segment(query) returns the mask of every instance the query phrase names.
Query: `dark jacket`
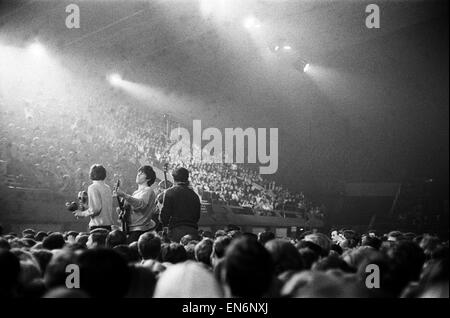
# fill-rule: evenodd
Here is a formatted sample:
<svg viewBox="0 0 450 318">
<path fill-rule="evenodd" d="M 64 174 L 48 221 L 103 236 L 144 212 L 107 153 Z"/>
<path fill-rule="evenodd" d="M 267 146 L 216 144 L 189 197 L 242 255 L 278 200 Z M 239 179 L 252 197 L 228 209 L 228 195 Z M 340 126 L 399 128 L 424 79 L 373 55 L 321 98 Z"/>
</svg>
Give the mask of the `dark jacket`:
<svg viewBox="0 0 450 318">
<path fill-rule="evenodd" d="M 188 184 L 180 183 L 166 190 L 163 200 L 163 204 L 160 215 L 161 222 L 170 229 L 182 225 L 198 228 L 198 223 L 200 216 L 201 205 L 199 197 Z"/>
</svg>

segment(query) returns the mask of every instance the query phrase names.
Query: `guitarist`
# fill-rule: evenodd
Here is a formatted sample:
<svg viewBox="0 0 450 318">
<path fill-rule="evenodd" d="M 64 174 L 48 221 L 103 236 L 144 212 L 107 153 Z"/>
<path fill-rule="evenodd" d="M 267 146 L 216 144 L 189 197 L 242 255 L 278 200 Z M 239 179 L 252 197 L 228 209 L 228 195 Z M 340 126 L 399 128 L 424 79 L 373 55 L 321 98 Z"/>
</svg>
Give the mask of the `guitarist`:
<svg viewBox="0 0 450 318">
<path fill-rule="evenodd" d="M 125 201 L 125 205 L 129 205 L 131 209 L 130 211 L 128 227 L 128 239 L 129 243 L 137 241 L 140 235 L 154 229 L 156 225 L 152 218 L 153 214 L 157 213 L 156 200 L 156 195 L 151 186 L 157 178 L 155 172 L 151 166 L 146 165 L 139 168 L 137 172 L 136 181 L 138 188 L 131 196 L 117 188 L 114 194 L 119 198 L 123 198 Z"/>
</svg>

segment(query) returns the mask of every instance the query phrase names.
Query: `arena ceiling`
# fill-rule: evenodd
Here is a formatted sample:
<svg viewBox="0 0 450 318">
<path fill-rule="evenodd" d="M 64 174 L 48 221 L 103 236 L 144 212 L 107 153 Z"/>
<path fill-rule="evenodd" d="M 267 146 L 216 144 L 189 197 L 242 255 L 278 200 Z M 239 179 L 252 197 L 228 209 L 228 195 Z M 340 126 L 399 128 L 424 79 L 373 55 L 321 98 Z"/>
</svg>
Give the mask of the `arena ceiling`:
<svg viewBox="0 0 450 318">
<path fill-rule="evenodd" d="M 374 1 L 304 1 L 264 0 L 228 1 L 231 12 L 201 12 L 198 0 L 136 1 L 0 1 L 0 41 L 22 45 L 37 38 L 64 58 L 67 65 L 82 75 L 104 80 L 105 74 L 114 71 L 135 82 L 158 88 L 167 95 L 179 97 L 179 104 L 167 109 L 168 113 L 183 119 L 200 118 L 208 125 L 220 127 L 277 127 L 280 131 L 279 173 L 275 178 L 295 187 L 332 180 L 375 181 L 398 181 L 404 178 L 425 177 L 441 175 L 443 168 L 448 179 L 448 5 L 446 1 L 377 1 L 381 10 L 381 28 L 368 30 L 365 25 L 365 6 Z M 290 67 L 265 60 L 259 53 L 251 34 L 242 27 L 242 19 L 249 14 L 255 15 L 264 26 L 265 43 L 288 42 L 300 57 L 309 61 L 321 71 L 314 76 L 300 73 Z M 80 29 L 67 29 L 65 7 L 71 3 L 78 3 L 81 12 Z M 211 0 L 220 6 L 221 0 Z"/>
</svg>

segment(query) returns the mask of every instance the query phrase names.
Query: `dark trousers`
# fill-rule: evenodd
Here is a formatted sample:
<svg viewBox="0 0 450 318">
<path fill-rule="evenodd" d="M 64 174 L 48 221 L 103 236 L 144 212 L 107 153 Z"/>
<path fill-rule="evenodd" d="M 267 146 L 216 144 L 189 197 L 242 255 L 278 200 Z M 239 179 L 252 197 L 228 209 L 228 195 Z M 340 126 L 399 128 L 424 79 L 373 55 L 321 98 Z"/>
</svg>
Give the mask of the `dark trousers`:
<svg viewBox="0 0 450 318">
<path fill-rule="evenodd" d="M 112 229 L 111 226 L 93 226 L 89 228 L 90 233 L 91 232 L 96 229 L 100 228 L 105 229 L 109 231 L 113 230 Z"/>
</svg>

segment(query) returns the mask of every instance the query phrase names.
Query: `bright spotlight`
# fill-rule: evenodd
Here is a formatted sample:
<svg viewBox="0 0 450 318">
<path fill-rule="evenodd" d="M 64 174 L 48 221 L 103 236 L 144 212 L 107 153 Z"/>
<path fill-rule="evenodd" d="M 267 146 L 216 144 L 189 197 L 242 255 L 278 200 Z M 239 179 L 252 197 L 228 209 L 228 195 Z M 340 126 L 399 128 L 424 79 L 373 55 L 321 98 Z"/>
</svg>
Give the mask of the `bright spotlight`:
<svg viewBox="0 0 450 318">
<path fill-rule="evenodd" d="M 303 69 L 304 72 L 307 72 L 309 70 L 310 66 L 309 62 L 308 64 L 307 62 Z"/>
<path fill-rule="evenodd" d="M 32 43 L 28 48 L 29 52 L 36 56 L 41 56 L 45 55 L 45 49 L 43 45 L 38 42 L 34 42 L 36 43 Z"/>
<path fill-rule="evenodd" d="M 118 85 L 122 80 L 121 76 L 119 74 L 116 73 L 109 75 L 107 78 L 110 84 L 113 85 Z"/>
<path fill-rule="evenodd" d="M 292 47 L 288 45 L 284 45 L 286 46 L 283 46 L 283 49 L 288 51 L 292 49 Z"/>
<path fill-rule="evenodd" d="M 261 26 L 259 22 L 255 17 L 251 16 L 245 19 L 243 25 L 244 23 L 244 27 L 248 29 L 252 29 L 259 28 Z"/>
<path fill-rule="evenodd" d="M 307 61 L 300 59 L 301 60 L 297 60 L 294 64 L 295 69 L 297 69 L 297 70 L 305 73 L 309 70 L 311 66 Z"/>
</svg>

